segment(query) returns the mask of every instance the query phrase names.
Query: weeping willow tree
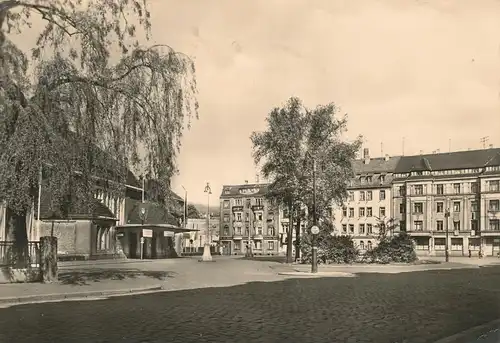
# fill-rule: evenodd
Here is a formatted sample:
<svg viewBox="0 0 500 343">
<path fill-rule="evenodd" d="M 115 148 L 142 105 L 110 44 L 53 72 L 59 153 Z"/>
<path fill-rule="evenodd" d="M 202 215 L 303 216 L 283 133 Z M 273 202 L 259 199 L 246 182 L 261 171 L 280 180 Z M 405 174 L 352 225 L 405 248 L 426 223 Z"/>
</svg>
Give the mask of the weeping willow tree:
<svg viewBox="0 0 500 343">
<path fill-rule="evenodd" d="M 150 38 L 151 20 L 146 0 L 18 0 L 0 0 L 0 200 L 7 204 L 8 222 L 7 236 L 14 240 L 17 259 L 22 263 L 27 249 L 27 219 L 36 199 L 39 180 L 43 170 L 43 191 L 51 194 L 50 209 L 61 216 L 76 207 L 92 212 L 96 187 L 106 187 L 109 193 L 123 193 L 122 185 L 130 168 L 140 168 L 146 175 L 157 180 L 164 198 L 170 198 L 170 179 L 176 172 L 176 156 L 179 151 L 182 132 L 197 115 L 196 88 L 194 64 L 189 58 L 165 45 L 144 46 L 140 44 L 139 31 L 144 33 L 146 43 Z M 31 31 L 34 23 L 41 27 L 35 44 L 28 55 L 13 43 L 12 35 Z"/>
</svg>

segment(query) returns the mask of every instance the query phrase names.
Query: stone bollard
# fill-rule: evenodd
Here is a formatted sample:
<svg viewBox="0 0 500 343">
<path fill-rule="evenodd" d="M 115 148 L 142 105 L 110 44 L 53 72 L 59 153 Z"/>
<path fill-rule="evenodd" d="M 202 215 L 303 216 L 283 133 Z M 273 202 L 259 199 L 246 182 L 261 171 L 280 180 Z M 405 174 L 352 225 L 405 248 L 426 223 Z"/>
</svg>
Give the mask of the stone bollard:
<svg viewBox="0 0 500 343">
<path fill-rule="evenodd" d="M 46 236 L 44 237 L 40 237 L 41 263 L 42 282 L 45 283 L 57 282 L 58 280 L 57 252 L 57 237 Z"/>
</svg>

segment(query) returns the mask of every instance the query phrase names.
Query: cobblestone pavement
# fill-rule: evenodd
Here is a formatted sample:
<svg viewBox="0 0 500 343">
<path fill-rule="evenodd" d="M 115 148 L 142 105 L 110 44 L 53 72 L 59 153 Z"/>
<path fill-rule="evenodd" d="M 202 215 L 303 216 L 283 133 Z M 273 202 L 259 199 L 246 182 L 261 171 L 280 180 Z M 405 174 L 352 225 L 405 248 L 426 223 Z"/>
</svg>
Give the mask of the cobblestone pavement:
<svg viewBox="0 0 500 343">
<path fill-rule="evenodd" d="M 471 269 L 443 270 L 395 274 L 377 274 L 363 273 L 355 278 L 290 279 L 276 282 L 254 282 L 236 286 L 187 290 L 111 298 L 106 300 L 22 305 L 0 310 L 0 342 L 180 342 L 322 342 L 429 343 L 475 326 L 500 318 L 500 266 Z M 205 264 L 206 273 L 192 278 L 206 278 L 207 285 L 212 281 L 216 286 L 224 282 L 224 274 L 235 275 L 230 269 L 237 266 L 233 262 L 221 263 Z M 260 271 L 244 263 L 239 264 L 242 276 L 249 273 L 268 281 L 273 281 L 271 274 L 265 270 Z M 198 266 L 185 267 L 199 272 Z"/>
</svg>

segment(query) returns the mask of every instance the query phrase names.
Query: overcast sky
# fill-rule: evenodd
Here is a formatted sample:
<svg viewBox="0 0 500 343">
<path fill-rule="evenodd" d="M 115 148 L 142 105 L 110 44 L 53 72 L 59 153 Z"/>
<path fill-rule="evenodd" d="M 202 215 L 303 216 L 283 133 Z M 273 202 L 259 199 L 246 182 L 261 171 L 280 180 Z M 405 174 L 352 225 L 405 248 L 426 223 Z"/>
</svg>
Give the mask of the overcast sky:
<svg viewBox="0 0 500 343">
<path fill-rule="evenodd" d="M 196 63 L 199 88 L 200 118 L 184 136 L 182 150 L 178 160 L 181 174 L 174 179 L 174 190 L 183 193 L 182 184 L 187 189 L 190 201 L 207 202 L 203 192 L 206 181 L 211 183 L 213 194 L 211 201 L 217 202 L 222 185 L 255 181 L 256 170 L 253 164 L 249 137 L 252 131 L 265 129 L 265 117 L 270 109 L 283 103 L 291 96 L 300 96 L 308 107 L 335 101 L 349 117 L 349 138 L 363 134 L 372 156 L 381 156 L 381 142 L 384 154 L 397 155 L 402 154 L 402 140 L 405 136 L 405 154 L 429 153 L 437 149 L 448 151 L 450 138 L 452 151 L 481 147 L 479 139 L 486 135 L 496 147 L 500 146 L 500 2 L 492 0 L 417 1 L 413 0 L 211 0 L 156 0 L 151 2 L 154 42 L 167 44 L 193 57 Z"/>
</svg>

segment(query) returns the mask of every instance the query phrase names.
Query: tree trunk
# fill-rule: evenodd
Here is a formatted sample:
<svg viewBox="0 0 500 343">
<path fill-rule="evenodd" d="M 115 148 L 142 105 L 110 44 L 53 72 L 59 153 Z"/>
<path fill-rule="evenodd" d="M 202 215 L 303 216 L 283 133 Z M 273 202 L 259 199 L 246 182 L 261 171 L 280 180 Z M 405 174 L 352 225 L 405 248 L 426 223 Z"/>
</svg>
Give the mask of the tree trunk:
<svg viewBox="0 0 500 343">
<path fill-rule="evenodd" d="M 287 232 L 287 255 L 286 259 L 287 263 L 293 263 L 293 244 L 292 240 L 293 220 L 293 209 L 292 204 L 289 204 L 289 224 Z"/>
<path fill-rule="evenodd" d="M 297 218 L 297 225 L 295 229 L 296 236 L 295 253 L 295 261 L 298 261 L 300 258 L 300 254 L 301 234 L 301 220 L 300 209 Z"/>
<path fill-rule="evenodd" d="M 26 210 L 19 212 L 14 211 L 7 206 L 8 240 L 13 240 L 12 254 L 12 258 L 11 262 L 13 267 L 18 268 L 27 268 L 29 264 L 28 243 L 27 227 L 26 223 L 27 217 L 27 212 Z"/>
</svg>

